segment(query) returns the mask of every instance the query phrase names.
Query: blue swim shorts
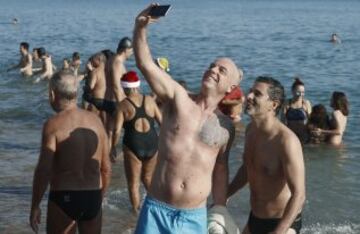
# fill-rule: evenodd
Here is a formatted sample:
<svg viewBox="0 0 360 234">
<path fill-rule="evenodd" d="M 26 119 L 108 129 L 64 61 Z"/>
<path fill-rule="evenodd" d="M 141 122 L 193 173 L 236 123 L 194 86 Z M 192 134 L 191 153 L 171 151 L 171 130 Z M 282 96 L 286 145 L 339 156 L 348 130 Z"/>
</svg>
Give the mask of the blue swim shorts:
<svg viewBox="0 0 360 234">
<path fill-rule="evenodd" d="M 138 220 L 136 229 L 135 234 L 207 234 L 207 212 L 206 207 L 201 208 L 189 209 L 181 209 L 173 207 L 163 202 L 157 200 L 148 196 L 147 196 L 142 207 Z"/>
</svg>

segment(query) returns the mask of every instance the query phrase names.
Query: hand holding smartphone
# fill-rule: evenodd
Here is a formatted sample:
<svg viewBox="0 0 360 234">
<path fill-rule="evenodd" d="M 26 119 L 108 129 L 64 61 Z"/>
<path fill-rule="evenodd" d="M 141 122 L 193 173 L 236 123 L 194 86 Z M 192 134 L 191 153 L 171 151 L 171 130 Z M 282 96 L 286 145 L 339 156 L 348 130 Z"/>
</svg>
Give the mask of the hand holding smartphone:
<svg viewBox="0 0 360 234">
<path fill-rule="evenodd" d="M 165 16 L 171 7 L 171 5 L 156 5 L 152 7 L 149 12 L 149 15 L 153 17 L 161 17 Z"/>
</svg>

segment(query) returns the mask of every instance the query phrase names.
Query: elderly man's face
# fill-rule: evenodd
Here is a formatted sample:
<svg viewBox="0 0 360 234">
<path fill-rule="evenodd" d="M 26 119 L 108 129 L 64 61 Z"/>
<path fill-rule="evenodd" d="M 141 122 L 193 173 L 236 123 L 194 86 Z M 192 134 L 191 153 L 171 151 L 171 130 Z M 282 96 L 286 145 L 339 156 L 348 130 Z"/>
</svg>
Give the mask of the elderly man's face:
<svg viewBox="0 0 360 234">
<path fill-rule="evenodd" d="M 236 67 L 231 61 L 231 60 L 223 58 L 224 59 L 219 59 L 212 63 L 210 65 L 203 75 L 202 84 L 202 85 L 206 87 L 206 88 L 215 89 L 220 93 L 225 95 L 225 93 L 230 91 L 232 87 L 233 86 L 237 85 L 238 81 L 239 83 L 239 78 L 235 79 L 235 72 Z"/>
</svg>

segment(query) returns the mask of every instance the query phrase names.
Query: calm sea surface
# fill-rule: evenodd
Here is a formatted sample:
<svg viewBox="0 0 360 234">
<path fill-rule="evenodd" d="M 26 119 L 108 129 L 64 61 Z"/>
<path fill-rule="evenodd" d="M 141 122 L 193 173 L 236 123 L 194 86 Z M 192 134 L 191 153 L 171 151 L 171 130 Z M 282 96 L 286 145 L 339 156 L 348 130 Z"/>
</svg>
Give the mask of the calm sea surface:
<svg viewBox="0 0 360 234">
<path fill-rule="evenodd" d="M 313 104 L 322 103 L 328 106 L 330 96 L 333 90 L 343 91 L 348 95 L 350 102 L 350 113 L 343 149 L 335 149 L 325 146 L 305 146 L 304 151 L 306 167 L 307 197 L 304 209 L 303 233 L 316 233 L 321 234 L 342 233 L 351 234 L 360 233 L 360 154 L 359 137 L 360 99 L 358 98 L 360 86 L 360 1 L 278 1 L 241 1 L 237 0 L 205 1 L 178 0 L 169 2 L 174 6 L 167 16 L 150 29 L 149 40 L 154 56 L 168 56 L 173 78 L 186 80 L 193 91 L 198 90 L 201 75 L 210 62 L 217 56 L 231 56 L 244 69 L 245 79 L 241 85 L 246 91 L 258 75 L 269 74 L 280 80 L 289 91 L 294 75 L 301 76 L 306 86 L 306 94 Z M 60 68 L 62 59 L 71 57 L 72 52 L 80 51 L 84 63 L 91 53 L 107 48 L 115 50 L 119 39 L 124 36 L 131 36 L 135 16 L 149 1 L 90 1 L 0 0 L 0 201 L 0 233 L 31 233 L 28 221 L 33 171 L 38 157 L 42 124 L 53 113 L 48 104 L 46 81 L 35 85 L 32 78 L 24 79 L 15 71 L 5 73 L 6 68 L 17 62 L 19 57 L 18 46 L 21 41 L 29 41 L 31 48 L 43 46 L 50 52 L 56 65 Z M 125 233 L 134 226 L 136 219 L 131 216 L 122 160 L 113 167 L 112 183 L 104 204 L 104 218 L 103 233 Z M 232 198 L 228 208 L 242 228 L 249 214 L 249 192 L 246 187 Z M 235 173 L 240 164 L 243 147 L 243 128 L 239 126 L 238 135 L 233 147 L 231 157 L 231 176 Z M 335 32 L 341 36 L 342 44 L 335 45 L 328 42 L 330 35 Z M 43 212 L 41 230 L 44 234 L 46 203 L 45 197 L 42 203 Z M 8 24 L 15 16 L 21 22 L 17 25 Z M 128 67 L 135 69 L 133 57 L 128 63 Z M 145 91 L 149 90 L 147 86 L 143 85 Z"/>
</svg>

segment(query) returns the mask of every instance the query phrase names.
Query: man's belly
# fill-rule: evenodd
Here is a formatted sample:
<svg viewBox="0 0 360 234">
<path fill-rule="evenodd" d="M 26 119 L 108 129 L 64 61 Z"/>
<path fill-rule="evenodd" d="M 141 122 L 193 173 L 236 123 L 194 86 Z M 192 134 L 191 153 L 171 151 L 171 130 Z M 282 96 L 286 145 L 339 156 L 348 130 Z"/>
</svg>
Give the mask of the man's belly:
<svg viewBox="0 0 360 234">
<path fill-rule="evenodd" d="M 200 170 L 196 171 L 196 169 L 190 169 L 185 170 L 168 170 L 167 172 L 159 173 L 154 173 L 153 181 L 149 192 L 150 196 L 167 203 L 178 208 L 196 208 L 205 206 L 207 198 L 210 193 L 211 189 L 211 174 L 212 170 L 208 173 L 199 172 Z"/>
<path fill-rule="evenodd" d="M 264 194 L 263 194 L 259 196 L 251 196 L 251 209 L 254 215 L 260 218 L 280 218 L 282 217 L 285 210 L 285 208 L 290 198 L 290 193 L 284 192 L 275 197 L 271 197 L 266 195 L 264 191 Z"/>
</svg>

